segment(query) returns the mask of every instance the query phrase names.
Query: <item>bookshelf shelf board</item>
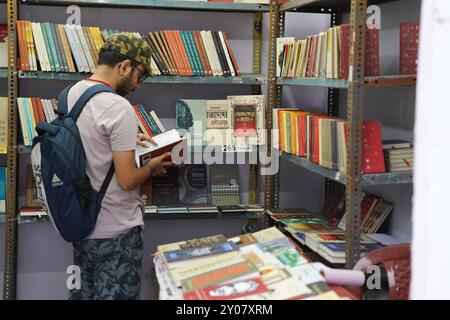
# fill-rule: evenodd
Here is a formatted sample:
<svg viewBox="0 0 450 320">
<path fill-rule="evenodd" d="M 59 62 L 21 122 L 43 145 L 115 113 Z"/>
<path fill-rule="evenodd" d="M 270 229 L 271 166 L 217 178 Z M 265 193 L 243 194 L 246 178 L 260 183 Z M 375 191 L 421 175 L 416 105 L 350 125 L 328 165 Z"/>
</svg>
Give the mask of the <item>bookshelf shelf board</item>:
<svg viewBox="0 0 450 320">
<path fill-rule="evenodd" d="M 256 74 L 243 74 L 238 77 L 205 77 L 195 76 L 191 77 L 171 76 L 158 76 L 146 79 L 144 83 L 165 84 L 219 84 L 242 85 L 259 85 L 266 84 L 267 80 L 264 75 Z M 36 71 L 19 71 L 19 79 L 30 79 L 53 80 L 74 81 L 81 80 L 88 77 L 90 74 L 68 73 L 59 73 Z"/>
<path fill-rule="evenodd" d="M 344 8 L 349 9 L 351 0 L 292 0 L 280 6 L 280 12 L 294 11 L 305 12 L 330 13 L 328 9 L 335 8 Z M 396 1 L 397 0 L 368 0 L 368 5 L 379 4 Z"/>
<path fill-rule="evenodd" d="M 365 186 L 380 185 L 408 184 L 413 182 L 413 174 L 412 170 L 407 172 L 392 172 L 376 174 L 368 174 L 362 175 L 362 180 L 361 185 Z M 346 175 L 343 173 L 323 167 L 308 160 L 288 153 L 282 152 L 280 157 L 289 161 L 294 164 L 304 168 L 305 169 L 340 183 L 345 184 L 346 182 Z"/>
<path fill-rule="evenodd" d="M 369 77 L 365 77 L 365 86 L 368 88 L 380 88 L 393 87 L 416 86 L 416 75 L 394 75 L 392 76 Z"/>
<path fill-rule="evenodd" d="M 64 0 L 21 0 L 21 4 L 36 5 L 65 6 L 74 5 L 89 7 L 122 7 L 155 9 L 176 10 L 205 11 L 241 12 L 269 12 L 269 6 L 262 4 L 233 3 L 217 2 L 201 2 L 156 0 L 74 0 L 70 1 Z"/>
<path fill-rule="evenodd" d="M 345 89 L 348 88 L 348 81 L 341 79 L 326 79 L 306 78 L 278 78 L 277 81 L 277 85 L 292 86 L 316 86 L 320 87 L 339 88 Z"/>
<path fill-rule="evenodd" d="M 158 220 L 191 219 L 258 219 L 263 217 L 263 214 L 243 212 L 239 213 L 228 213 L 224 214 L 220 213 L 216 214 L 217 213 L 159 213 L 145 214 L 144 219 L 147 220 Z"/>
<path fill-rule="evenodd" d="M 263 213 L 253 213 L 244 212 L 240 213 L 215 214 L 187 213 L 160 213 L 144 214 L 144 220 L 188 220 L 215 219 L 235 220 L 244 219 L 259 219 L 263 217 Z M 41 216 L 18 216 L 18 223 L 21 224 L 35 223 L 46 222 L 50 222 L 49 216 L 43 215 Z M 6 219 L 4 215 L 0 215 L 0 223 L 4 223 Z"/>
<path fill-rule="evenodd" d="M 416 86 L 416 75 L 391 75 L 389 76 L 367 77 L 365 79 L 365 84 L 366 88 L 382 88 L 393 87 Z M 292 86 L 311 86 L 324 87 L 335 88 L 348 89 L 349 84 L 347 80 L 339 79 L 327 79 L 305 78 L 278 78 L 277 81 L 277 85 Z"/>
<path fill-rule="evenodd" d="M 253 147 L 252 151 L 242 151 L 222 152 L 222 151 L 220 146 L 214 148 L 214 152 L 213 153 L 211 148 L 206 147 L 198 148 L 197 147 L 189 148 L 189 152 L 191 153 L 191 159 L 194 160 L 196 159 L 196 154 L 203 154 L 206 152 L 211 153 L 217 155 L 223 155 L 228 153 L 239 154 L 245 154 L 250 153 L 254 150 L 257 151 L 256 146 L 251 146 Z M 32 149 L 32 147 L 30 146 L 20 145 L 17 147 L 19 155 L 20 154 L 27 154 L 31 153 Z M 0 160 L 2 156 L 4 156 L 6 160 L 6 154 L 5 154 L 0 155 Z M 260 148 L 264 148 L 263 144 L 262 146 L 261 144 Z"/>
<path fill-rule="evenodd" d="M 8 70 L 2 69 L 0 69 L 0 79 L 7 79 L 8 75 Z"/>
<path fill-rule="evenodd" d="M 6 220 L 6 216 L 5 213 L 0 213 L 0 224 L 4 224 Z"/>
<path fill-rule="evenodd" d="M 18 153 L 21 154 L 27 154 L 31 153 L 32 147 L 30 146 L 19 145 L 17 149 L 18 149 Z"/>
</svg>

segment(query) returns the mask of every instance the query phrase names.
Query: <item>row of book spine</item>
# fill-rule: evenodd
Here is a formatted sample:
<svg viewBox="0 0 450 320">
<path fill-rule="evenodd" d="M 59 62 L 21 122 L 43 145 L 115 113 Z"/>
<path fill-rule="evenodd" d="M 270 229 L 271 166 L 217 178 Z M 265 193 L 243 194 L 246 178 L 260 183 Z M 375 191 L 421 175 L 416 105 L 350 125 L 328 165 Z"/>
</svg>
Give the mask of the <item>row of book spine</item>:
<svg viewBox="0 0 450 320">
<path fill-rule="evenodd" d="M 290 78 L 294 77 L 309 78 L 340 79 L 348 79 L 349 73 L 350 35 L 350 25 L 347 24 L 331 28 L 325 32 L 310 36 L 304 40 L 296 40 L 292 37 L 278 38 L 277 41 L 278 65 L 277 72 L 278 77 L 285 77 Z M 368 29 L 366 36 L 365 70 L 366 76 L 380 76 L 379 38 L 379 29 Z"/>
<path fill-rule="evenodd" d="M 138 125 L 141 132 L 150 137 L 152 137 L 165 131 L 164 127 L 160 120 L 154 111 L 148 113 L 143 106 L 144 105 L 134 105 L 133 107 Z"/>
<path fill-rule="evenodd" d="M 333 118 L 323 115 L 312 114 L 296 109 L 273 109 L 274 128 L 279 131 L 274 146 L 280 150 L 306 159 L 327 168 L 346 173 L 348 120 Z M 381 123 L 378 121 L 365 121 L 363 125 L 362 136 L 363 141 L 362 158 L 362 173 L 381 173 L 385 172 L 385 166 L 383 152 L 381 129 Z"/>
<path fill-rule="evenodd" d="M 32 141 L 37 135 L 35 128 L 38 123 L 42 121 L 52 122 L 58 116 L 54 113 L 57 107 L 57 103 L 55 99 L 27 98 L 17 98 L 17 102 L 22 133 L 24 145 L 28 146 L 32 145 Z"/>
<path fill-rule="evenodd" d="M 110 36 L 121 31 L 112 29 L 101 30 L 97 27 L 84 27 L 77 25 L 32 22 L 28 21 L 17 21 L 17 27 L 20 70 L 27 71 L 72 72 L 90 73 L 94 72 L 98 62 L 98 54 L 104 42 Z M 147 39 L 151 52 L 151 67 L 153 75 L 177 76 L 240 76 L 240 71 L 225 32 L 206 30 L 199 31 L 183 30 L 165 30 L 157 32 L 149 32 Z M 139 33 L 132 33 L 140 37 Z"/>
<path fill-rule="evenodd" d="M 98 53 L 104 42 L 99 27 L 84 27 L 77 25 L 32 22 L 28 21 L 17 21 L 18 48 L 20 57 L 18 65 L 22 71 L 28 71 L 69 72 L 94 72 L 97 65 L 98 57 Z"/>
<path fill-rule="evenodd" d="M 229 41 L 225 32 L 205 30 L 200 31 L 196 30 L 165 30 L 158 32 L 149 32 L 147 39 L 151 49 L 152 57 L 156 63 L 160 74 L 172 76 L 176 75 L 183 76 L 239 76 L 240 72 Z"/>
</svg>

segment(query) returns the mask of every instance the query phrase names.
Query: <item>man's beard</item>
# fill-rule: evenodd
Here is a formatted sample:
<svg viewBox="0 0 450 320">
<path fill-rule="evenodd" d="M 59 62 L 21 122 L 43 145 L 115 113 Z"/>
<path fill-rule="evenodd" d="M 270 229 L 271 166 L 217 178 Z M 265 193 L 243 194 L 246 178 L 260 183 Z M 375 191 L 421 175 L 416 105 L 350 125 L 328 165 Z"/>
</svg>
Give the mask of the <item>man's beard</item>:
<svg viewBox="0 0 450 320">
<path fill-rule="evenodd" d="M 116 93 L 122 96 L 125 96 L 134 91 L 134 87 L 132 85 L 132 81 L 131 76 L 132 78 L 133 69 L 124 79 L 120 80 L 118 84 L 116 89 Z"/>
</svg>

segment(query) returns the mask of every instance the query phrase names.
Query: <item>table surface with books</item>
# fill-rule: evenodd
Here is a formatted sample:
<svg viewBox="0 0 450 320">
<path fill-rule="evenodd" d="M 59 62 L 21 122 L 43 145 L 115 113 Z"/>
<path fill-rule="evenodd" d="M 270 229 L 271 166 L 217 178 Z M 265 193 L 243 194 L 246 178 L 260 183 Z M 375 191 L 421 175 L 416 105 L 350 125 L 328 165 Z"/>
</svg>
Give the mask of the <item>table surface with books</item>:
<svg viewBox="0 0 450 320">
<path fill-rule="evenodd" d="M 158 246 L 157 251 L 154 256 L 155 272 L 159 287 L 159 299 L 164 300 L 291 300 L 355 299 L 350 293 L 341 287 L 327 284 L 318 264 L 307 259 L 296 244 L 275 227 L 256 232 L 245 234 L 230 238 L 220 235 L 177 242 Z"/>
</svg>

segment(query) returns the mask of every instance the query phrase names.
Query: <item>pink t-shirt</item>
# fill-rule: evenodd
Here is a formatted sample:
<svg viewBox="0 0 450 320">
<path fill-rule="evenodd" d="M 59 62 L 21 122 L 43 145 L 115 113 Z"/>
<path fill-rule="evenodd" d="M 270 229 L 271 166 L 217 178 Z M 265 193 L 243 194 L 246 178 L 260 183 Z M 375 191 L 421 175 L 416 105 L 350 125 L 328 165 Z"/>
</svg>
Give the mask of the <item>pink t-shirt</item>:
<svg viewBox="0 0 450 320">
<path fill-rule="evenodd" d="M 78 119 L 77 124 L 87 159 L 86 172 L 94 189 L 99 190 L 112 163 L 112 151 L 126 151 L 135 150 L 138 127 L 132 105 L 124 98 L 116 94 L 105 92 L 96 95 L 86 104 Z M 91 239 L 102 238 L 112 238 L 127 232 L 133 227 L 143 225 L 144 203 L 140 197 L 138 188 L 130 191 L 125 191 L 120 188 L 114 175 L 103 199 L 102 205 L 95 228 L 87 238 Z M 98 82 L 83 80 L 74 85 L 70 90 L 68 96 L 68 107 L 69 111 L 85 90 L 91 86 L 98 84 Z"/>
</svg>

